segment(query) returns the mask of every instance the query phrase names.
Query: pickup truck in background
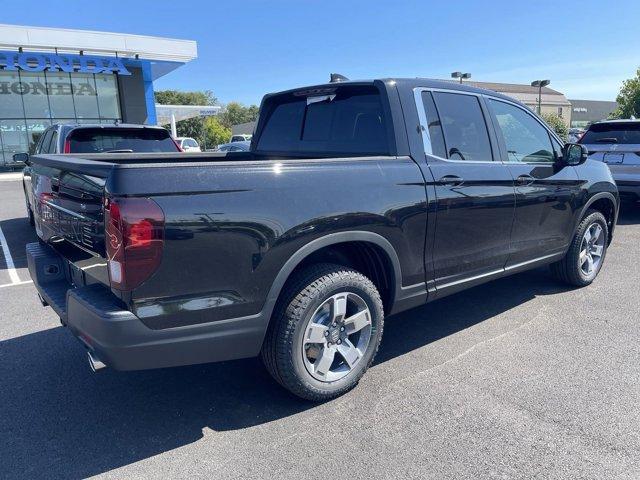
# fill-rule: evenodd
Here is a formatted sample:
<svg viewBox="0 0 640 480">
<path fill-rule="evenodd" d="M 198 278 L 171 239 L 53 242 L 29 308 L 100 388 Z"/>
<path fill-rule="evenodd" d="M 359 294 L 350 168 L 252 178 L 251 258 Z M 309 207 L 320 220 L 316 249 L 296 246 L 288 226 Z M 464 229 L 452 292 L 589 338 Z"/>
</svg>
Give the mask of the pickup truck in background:
<svg viewBox="0 0 640 480">
<path fill-rule="evenodd" d="M 543 121 L 519 102 L 497 93 L 447 82 L 422 79 L 385 79 L 322 84 L 264 96 L 250 151 L 180 155 L 170 154 L 35 155 L 31 160 L 33 177 L 56 186 L 34 211 L 40 242 L 27 245 L 28 267 L 44 304 L 49 304 L 88 351 L 91 368 L 148 369 L 260 356 L 274 379 L 298 396 L 316 401 L 330 399 L 351 389 L 373 362 L 381 340 L 385 317 L 496 278 L 548 264 L 559 279 L 575 286 L 588 286 L 600 271 L 613 234 L 619 207 L 618 191 L 606 164 L 588 159 L 584 146 L 562 143 Z"/>
<path fill-rule="evenodd" d="M 161 127 L 131 124 L 54 124 L 44 131 L 35 147 L 35 154 L 52 154 L 107 153 L 169 152 L 173 153 L 181 151 L 180 147 L 171 137 L 168 131 Z M 49 181 L 34 190 L 31 177 L 30 157 L 28 153 L 19 153 L 14 155 L 14 163 L 24 164 L 23 175 L 23 187 L 28 218 L 31 225 L 35 225 L 33 213 L 37 197 L 50 194 Z"/>
</svg>

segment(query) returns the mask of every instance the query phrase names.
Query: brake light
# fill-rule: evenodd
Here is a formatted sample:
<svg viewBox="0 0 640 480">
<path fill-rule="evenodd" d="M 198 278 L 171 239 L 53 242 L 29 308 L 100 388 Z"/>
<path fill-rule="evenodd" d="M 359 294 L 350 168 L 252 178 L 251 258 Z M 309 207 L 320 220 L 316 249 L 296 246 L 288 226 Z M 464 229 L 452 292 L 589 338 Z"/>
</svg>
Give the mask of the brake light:
<svg viewBox="0 0 640 480">
<path fill-rule="evenodd" d="M 111 287 L 120 290 L 129 291 L 134 289 L 150 278 L 160 265 L 164 243 L 164 215 L 162 210 L 153 200 L 146 198 L 105 198 L 105 241 Z"/>
<path fill-rule="evenodd" d="M 67 154 L 71 153 L 71 149 L 70 140 L 68 139 L 66 139 L 64 143 L 64 153 Z"/>
</svg>

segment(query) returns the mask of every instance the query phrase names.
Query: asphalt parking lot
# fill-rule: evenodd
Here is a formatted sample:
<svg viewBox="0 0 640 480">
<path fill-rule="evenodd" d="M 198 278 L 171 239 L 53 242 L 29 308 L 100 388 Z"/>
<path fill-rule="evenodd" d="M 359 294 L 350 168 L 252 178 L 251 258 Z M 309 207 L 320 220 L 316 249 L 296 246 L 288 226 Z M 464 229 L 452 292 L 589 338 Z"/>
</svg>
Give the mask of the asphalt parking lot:
<svg viewBox="0 0 640 480">
<path fill-rule="evenodd" d="M 83 348 L 60 324 L 51 309 L 40 306 L 26 268 L 24 244 L 36 238 L 26 219 L 20 181 L 0 179 L 0 225 L 11 260 L 0 250 L 0 478 L 78 478 L 99 475 L 106 477 L 309 478 L 638 478 L 640 474 L 640 266 L 640 206 L 624 209 L 602 272 L 593 285 L 581 290 L 566 289 L 542 269 L 499 280 L 389 319 L 378 360 L 355 390 L 336 400 L 320 405 L 300 401 L 275 385 L 257 360 L 141 372 L 90 371 Z"/>
</svg>

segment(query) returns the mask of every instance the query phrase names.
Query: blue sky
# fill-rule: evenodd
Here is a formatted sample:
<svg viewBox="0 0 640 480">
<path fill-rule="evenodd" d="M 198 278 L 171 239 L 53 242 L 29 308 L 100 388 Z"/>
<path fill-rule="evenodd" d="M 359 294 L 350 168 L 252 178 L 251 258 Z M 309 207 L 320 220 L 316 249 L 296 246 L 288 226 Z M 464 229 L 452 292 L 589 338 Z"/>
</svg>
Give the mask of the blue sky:
<svg viewBox="0 0 640 480">
<path fill-rule="evenodd" d="M 375 1 L 323 0 L 219 1 L 114 0 L 53 2 L 33 0 L 21 3 L 0 0 L 1 23 L 99 30 L 190 39 L 198 41 L 199 58 L 156 82 L 156 89 L 172 88 L 184 90 L 209 89 L 223 102 L 257 103 L 265 92 L 326 81 L 330 72 L 339 72 L 351 78 L 366 78 L 395 76 L 445 78 L 454 70 L 471 71 L 474 80 L 523 83 L 539 78 L 551 78 L 551 87 L 564 92 L 569 98 L 614 100 L 623 79 L 633 76 L 640 63 L 640 38 L 637 34 L 640 5 L 639 1 L 516 1 Z"/>
</svg>

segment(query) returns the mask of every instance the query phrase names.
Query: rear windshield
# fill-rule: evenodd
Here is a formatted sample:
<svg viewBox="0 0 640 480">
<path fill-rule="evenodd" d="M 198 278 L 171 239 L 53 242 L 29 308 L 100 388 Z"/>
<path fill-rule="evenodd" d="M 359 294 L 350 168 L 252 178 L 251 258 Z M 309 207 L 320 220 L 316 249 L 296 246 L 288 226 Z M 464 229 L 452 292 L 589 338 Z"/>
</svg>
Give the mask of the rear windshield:
<svg viewBox="0 0 640 480">
<path fill-rule="evenodd" d="M 320 92 L 314 92 L 307 95 L 302 92 L 275 97 L 267 101 L 264 107 L 266 120 L 257 144 L 257 151 L 279 153 L 390 155 L 390 149 L 380 93 L 375 87 L 346 86 L 324 89 Z"/>
<path fill-rule="evenodd" d="M 167 131 L 162 129 L 138 129 L 116 128 L 111 129 L 97 128 L 84 128 L 72 131 L 67 139 L 70 144 L 70 153 L 142 152 L 175 152 L 179 150 Z"/>
<path fill-rule="evenodd" d="M 604 123 L 591 125 L 579 142 L 586 144 L 609 144 L 613 143 L 620 144 L 640 144 L 640 123 Z"/>
</svg>

